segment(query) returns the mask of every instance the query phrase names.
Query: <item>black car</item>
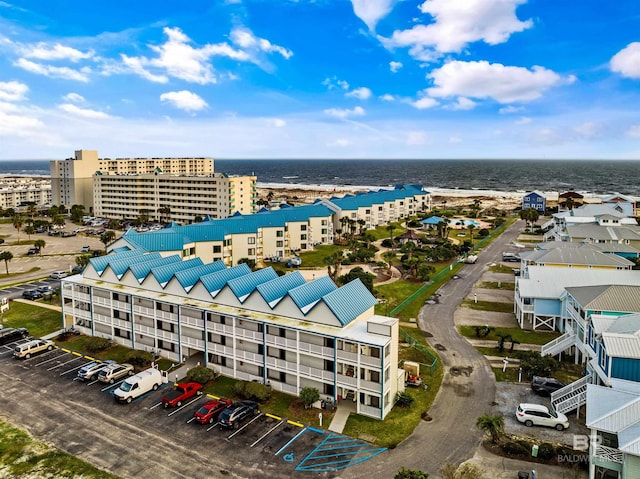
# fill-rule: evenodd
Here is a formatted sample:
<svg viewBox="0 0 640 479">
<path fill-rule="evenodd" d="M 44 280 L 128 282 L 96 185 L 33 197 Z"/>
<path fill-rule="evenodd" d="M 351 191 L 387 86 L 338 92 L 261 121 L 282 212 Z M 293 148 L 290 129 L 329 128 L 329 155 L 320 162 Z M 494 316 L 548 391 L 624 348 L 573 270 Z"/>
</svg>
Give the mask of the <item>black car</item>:
<svg viewBox="0 0 640 479">
<path fill-rule="evenodd" d="M 27 299 L 34 300 L 43 298 L 43 294 L 37 290 L 25 290 L 22 294 L 22 298 Z"/>
<path fill-rule="evenodd" d="M 0 239 L 0 244 L 1 244 L 5 243 L 5 239 L 1 238 Z"/>
<path fill-rule="evenodd" d="M 228 407 L 221 412 L 218 420 L 220 424 L 220 429 L 230 428 L 237 429 L 242 421 L 248 417 L 259 413 L 258 404 L 253 401 L 246 400 L 246 401 L 237 402 Z"/>
<path fill-rule="evenodd" d="M 17 340 L 25 338 L 29 336 L 29 331 L 25 328 L 4 328 L 0 330 L 0 345 L 9 344 L 7 343 L 13 342 Z"/>
<path fill-rule="evenodd" d="M 533 391 L 539 395 L 548 396 L 552 393 L 566 386 L 566 384 L 561 382 L 554 378 L 542 377 L 538 376 L 534 376 L 531 383 L 531 387 Z"/>
</svg>

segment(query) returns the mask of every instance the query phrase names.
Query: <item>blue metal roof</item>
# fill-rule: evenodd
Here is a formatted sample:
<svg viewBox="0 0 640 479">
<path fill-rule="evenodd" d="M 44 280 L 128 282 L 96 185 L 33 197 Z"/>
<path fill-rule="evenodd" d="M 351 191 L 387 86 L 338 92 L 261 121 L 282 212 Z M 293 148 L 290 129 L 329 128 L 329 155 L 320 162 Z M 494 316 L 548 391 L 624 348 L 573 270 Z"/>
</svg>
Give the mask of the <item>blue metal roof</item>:
<svg viewBox="0 0 640 479">
<path fill-rule="evenodd" d="M 151 271 L 151 273 L 162 287 L 163 287 L 169 282 L 176 272 L 199 266 L 203 264 L 202 260 L 199 258 L 192 259 L 154 268 Z"/>
<path fill-rule="evenodd" d="M 255 290 L 258 285 L 267 281 L 277 278 L 278 276 L 272 267 L 268 267 L 251 273 L 251 274 L 239 277 L 229 281 L 227 284 L 241 303 L 245 300 L 247 296 Z"/>
<path fill-rule="evenodd" d="M 128 246 L 123 246 L 112 249 L 111 251 L 115 253 L 130 251 L 133 249 Z"/>
<path fill-rule="evenodd" d="M 157 259 L 161 257 L 160 253 L 156 252 L 144 254 L 143 255 L 124 258 L 118 259 L 113 259 L 109 261 L 108 266 L 114 273 L 120 279 L 123 275 L 132 264 L 140 263 L 150 261 Z"/>
<path fill-rule="evenodd" d="M 153 268 L 182 261 L 179 255 L 175 254 L 168 257 L 163 257 L 155 258 L 151 260 L 140 263 L 135 263 L 130 265 L 129 269 L 139 282 L 142 282 L 147 276 Z"/>
<path fill-rule="evenodd" d="M 299 271 L 296 271 L 276 278 L 270 281 L 260 284 L 256 288 L 261 295 L 268 304 L 272 308 L 292 289 L 307 283 L 306 281 Z"/>
<path fill-rule="evenodd" d="M 199 280 L 202 283 L 209 293 L 213 294 L 219 291 L 231 280 L 243 276 L 251 274 L 251 270 L 245 262 L 236 266 L 223 270 L 205 275 L 200 277 Z"/>
<path fill-rule="evenodd" d="M 303 313 L 307 312 L 310 306 L 314 305 L 324 296 L 337 289 L 338 288 L 329 276 L 321 276 L 321 277 L 310 282 L 297 287 L 289 291 L 289 295 L 298 307 Z"/>
<path fill-rule="evenodd" d="M 176 272 L 175 275 L 176 278 L 187 292 L 188 292 L 201 276 L 227 269 L 223 261 L 214 261 L 213 263 L 203 264 L 203 265 Z"/>
<path fill-rule="evenodd" d="M 107 255 L 93 258 L 89 258 L 89 262 L 97 273 L 100 275 L 102 274 L 104 270 L 111 260 L 116 260 L 125 258 L 130 257 L 140 256 L 145 253 L 142 251 L 135 250 L 125 251 L 126 252 L 111 253 Z"/>
<path fill-rule="evenodd" d="M 346 326 L 358 316 L 375 305 L 377 302 L 375 298 L 363 284 L 360 279 L 356 279 L 321 298 L 324 301 L 340 322 L 342 326 Z"/>
<path fill-rule="evenodd" d="M 445 223 L 448 221 L 443 218 L 436 216 L 432 216 L 421 221 L 422 224 L 436 225 L 440 223 Z"/>
<path fill-rule="evenodd" d="M 138 245 L 147 250 L 152 251 L 182 251 L 184 245 L 194 242 L 189 237 L 181 232 L 179 227 L 169 227 L 154 231 L 139 233 L 130 228 L 122 237 L 132 244 Z"/>
</svg>

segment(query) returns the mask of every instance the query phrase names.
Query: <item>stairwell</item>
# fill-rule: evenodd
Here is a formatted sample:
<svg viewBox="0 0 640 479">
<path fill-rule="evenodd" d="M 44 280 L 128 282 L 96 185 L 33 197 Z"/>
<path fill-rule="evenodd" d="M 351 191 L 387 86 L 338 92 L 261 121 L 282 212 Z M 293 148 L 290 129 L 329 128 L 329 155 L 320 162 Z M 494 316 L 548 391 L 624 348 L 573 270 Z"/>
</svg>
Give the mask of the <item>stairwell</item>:
<svg viewBox="0 0 640 479">
<path fill-rule="evenodd" d="M 547 355 L 554 356 L 559 354 L 575 344 L 575 334 L 572 329 L 557 338 L 545 344 L 541 348 L 541 355 L 543 356 Z"/>
<path fill-rule="evenodd" d="M 551 394 L 551 404 L 556 411 L 562 413 L 566 413 L 576 409 L 586 404 L 586 396 L 587 386 L 591 381 L 591 375 L 587 373 L 587 375 L 572 383 L 556 391 Z"/>
</svg>

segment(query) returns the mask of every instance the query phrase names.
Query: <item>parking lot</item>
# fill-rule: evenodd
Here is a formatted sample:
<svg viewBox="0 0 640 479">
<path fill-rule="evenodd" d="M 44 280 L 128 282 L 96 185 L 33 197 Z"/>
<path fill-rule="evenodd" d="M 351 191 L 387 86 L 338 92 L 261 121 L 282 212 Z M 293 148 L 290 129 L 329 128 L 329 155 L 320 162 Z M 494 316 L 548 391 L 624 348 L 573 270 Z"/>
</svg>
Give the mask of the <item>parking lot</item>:
<svg viewBox="0 0 640 479">
<path fill-rule="evenodd" d="M 161 402 L 162 393 L 173 385 L 169 383 L 136 399 L 130 404 L 117 404 L 112 393 L 124 379 L 112 385 L 95 380 L 84 382 L 77 379 L 77 371 L 94 359 L 61 347 L 21 361 L 12 357 L 13 347 L 27 340 L 20 340 L 0 347 L 0 375 L 1 379 L 0 399 L 3 403 L 3 413 L 8 420 L 24 426 L 39 437 L 56 445 L 63 444 L 68 451 L 122 477 L 217 477 L 218 473 L 244 477 L 308 477 L 308 473 L 323 473 L 323 477 L 333 477 L 345 468 L 360 463 L 385 451 L 368 443 L 263 412 L 247 419 L 236 429 L 222 429 L 218 423 L 203 425 L 193 420 L 194 412 L 215 395 L 196 396 L 178 408 L 164 408 Z M 149 448 L 140 447 L 141 442 L 149 442 Z"/>
</svg>

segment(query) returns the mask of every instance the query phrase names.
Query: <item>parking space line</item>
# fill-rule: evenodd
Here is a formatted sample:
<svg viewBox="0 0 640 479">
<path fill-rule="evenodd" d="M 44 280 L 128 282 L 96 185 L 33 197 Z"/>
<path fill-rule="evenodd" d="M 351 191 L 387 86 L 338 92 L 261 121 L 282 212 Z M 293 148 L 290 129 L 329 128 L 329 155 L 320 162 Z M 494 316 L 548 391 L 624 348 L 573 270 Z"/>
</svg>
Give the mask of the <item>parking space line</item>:
<svg viewBox="0 0 640 479">
<path fill-rule="evenodd" d="M 281 420 L 274 426 L 262 436 L 258 439 L 252 444 L 251 443 L 250 448 L 252 448 L 270 434 L 277 428 L 282 424 L 285 422 Z"/>
<path fill-rule="evenodd" d="M 305 427 L 294 437 L 284 445 L 281 449 L 277 451 L 274 455 L 277 456 L 286 449 L 302 435 L 307 429 L 306 427 Z"/>
<path fill-rule="evenodd" d="M 62 376 L 74 371 L 75 371 L 83 367 L 85 365 L 83 364 L 82 364 L 78 366 L 68 370 L 61 373 L 60 372 L 60 376 Z"/>
<path fill-rule="evenodd" d="M 39 366 L 55 360 L 67 355 L 69 353 L 65 353 L 61 355 L 57 355 L 53 357 L 40 362 L 37 365 L 36 363 L 36 367 L 40 367 Z M 33 359 L 34 357 L 30 358 Z"/>
<path fill-rule="evenodd" d="M 155 404 L 149 408 L 151 410 L 163 404 L 161 403 L 163 402 L 160 402 Z"/>
<path fill-rule="evenodd" d="M 188 424 L 194 421 L 195 420 L 195 416 L 186 421 L 187 425 Z"/>
<path fill-rule="evenodd" d="M 299 427 L 304 427 L 304 425 L 300 423 L 291 420 L 287 420 L 287 423 L 291 425 L 293 425 Z"/>
<path fill-rule="evenodd" d="M 126 378 L 125 378 L 113 384 L 110 384 L 106 386 L 101 389 L 101 392 L 104 392 L 113 388 L 115 389 L 118 386 L 126 380 Z"/>
<path fill-rule="evenodd" d="M 263 415 L 261 414 L 259 414 L 253 419 L 244 425 L 229 436 L 225 439 L 228 440 L 229 440 L 237 434 L 239 433 L 250 425 L 257 420 Z"/>
<path fill-rule="evenodd" d="M 215 428 L 216 427 L 220 424 L 220 422 L 216 422 L 216 423 L 207 428 L 206 431 L 210 431 L 210 430 Z"/>
<path fill-rule="evenodd" d="M 183 409 L 193 403 L 201 399 L 203 397 L 201 396 L 197 396 L 196 398 L 191 401 L 187 403 L 186 403 L 167 414 L 167 417 L 169 417 Z"/>
<path fill-rule="evenodd" d="M 58 365 L 48 368 L 47 371 L 51 371 L 58 368 L 63 366 L 67 364 L 82 358 L 80 357 L 76 357 Z"/>
<path fill-rule="evenodd" d="M 281 417 L 268 413 L 265 413 L 265 416 L 270 418 L 275 419 L 279 421 L 283 420 L 282 419 Z"/>
<path fill-rule="evenodd" d="M 70 353 L 76 356 L 80 357 L 84 356 L 80 353 L 73 351 Z"/>
</svg>

